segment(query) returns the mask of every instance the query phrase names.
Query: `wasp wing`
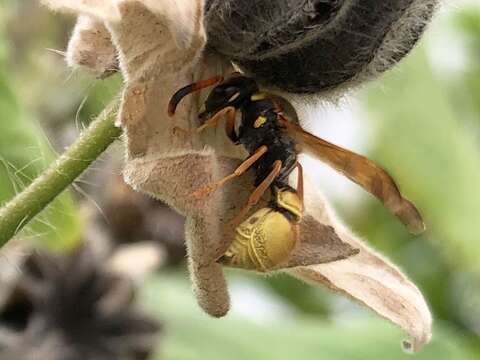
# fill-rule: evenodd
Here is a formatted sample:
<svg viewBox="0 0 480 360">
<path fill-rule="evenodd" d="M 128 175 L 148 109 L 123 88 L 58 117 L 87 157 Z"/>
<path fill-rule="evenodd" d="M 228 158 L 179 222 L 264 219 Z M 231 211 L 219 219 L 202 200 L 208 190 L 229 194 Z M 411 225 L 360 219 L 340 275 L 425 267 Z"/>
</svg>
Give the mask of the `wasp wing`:
<svg viewBox="0 0 480 360">
<path fill-rule="evenodd" d="M 327 164 L 356 183 L 375 196 L 383 203 L 385 207 L 401 220 L 411 233 L 418 234 L 425 230 L 425 225 L 419 212 L 413 204 L 402 196 L 397 185 L 391 176 L 383 169 L 367 158 L 330 143 L 311 134 L 303 130 L 300 126 L 291 123 L 286 120 L 282 122 L 287 132 L 297 143 L 301 151 L 311 154 L 323 162 Z"/>
</svg>

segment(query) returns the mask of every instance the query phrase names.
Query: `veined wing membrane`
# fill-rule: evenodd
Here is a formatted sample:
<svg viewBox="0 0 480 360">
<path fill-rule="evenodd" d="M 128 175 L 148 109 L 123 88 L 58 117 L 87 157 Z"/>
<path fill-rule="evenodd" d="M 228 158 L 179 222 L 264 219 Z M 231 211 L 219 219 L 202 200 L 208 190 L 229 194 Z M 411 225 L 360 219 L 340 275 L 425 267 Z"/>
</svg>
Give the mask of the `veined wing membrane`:
<svg viewBox="0 0 480 360">
<path fill-rule="evenodd" d="M 311 134 L 303 130 L 302 128 L 283 119 L 282 123 L 289 134 L 297 143 L 301 151 L 308 153 L 314 156 L 350 179 L 378 198 L 384 205 L 390 211 L 404 224 L 411 233 L 417 234 L 421 233 L 426 229 L 422 218 L 419 212 L 413 204 L 402 196 L 397 185 L 393 179 L 386 171 L 364 156 L 357 154 L 330 143 Z"/>
</svg>

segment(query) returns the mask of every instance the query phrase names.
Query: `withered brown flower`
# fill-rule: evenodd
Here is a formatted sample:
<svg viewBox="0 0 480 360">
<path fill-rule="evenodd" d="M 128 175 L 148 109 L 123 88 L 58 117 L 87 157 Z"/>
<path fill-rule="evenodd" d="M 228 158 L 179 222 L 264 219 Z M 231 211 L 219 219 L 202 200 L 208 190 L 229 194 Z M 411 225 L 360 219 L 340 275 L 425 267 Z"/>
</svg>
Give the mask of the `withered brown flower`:
<svg viewBox="0 0 480 360">
<path fill-rule="evenodd" d="M 158 344 L 161 327 L 157 320 L 144 314 L 135 307 L 135 289 L 130 278 L 113 270 L 107 261 L 102 261 L 87 247 L 81 247 L 71 254 L 55 255 L 44 252 L 34 252 L 26 258 L 16 262 L 17 275 L 7 284 L 2 282 L 2 293 L 4 297 L 0 304 L 0 330 L 2 337 L 0 344 L 0 359 L 25 360 L 44 358 L 54 360 L 78 360 L 82 359 L 109 360 L 143 360 L 150 356 Z M 11 268 L 13 264 L 9 263 L 1 269 Z"/>
<path fill-rule="evenodd" d="M 206 94 L 198 94 L 185 99 L 173 120 L 165 116 L 169 98 L 180 87 L 198 80 L 232 72 L 232 65 L 227 59 L 204 49 L 206 38 L 203 21 L 204 3 L 200 0 L 136 0 L 44 0 L 52 9 L 64 11 L 83 16 L 74 31 L 68 57 L 71 65 L 83 65 L 102 75 L 118 65 L 111 55 L 114 46 L 125 82 L 118 124 L 124 128 L 127 153 L 124 175 L 126 181 L 134 188 L 164 201 L 186 217 L 187 241 L 190 273 L 199 305 L 212 316 L 224 316 L 229 310 L 229 296 L 222 266 L 215 261 L 225 250 L 232 239 L 233 230 L 228 223 L 244 204 L 252 186 L 252 181 L 248 175 L 227 185 L 223 190 L 206 199 L 194 200 L 189 194 L 231 172 L 244 154 L 231 144 L 221 131 L 186 137 L 174 133 L 175 126 L 186 129 L 196 127 L 199 108 Z M 306 183 L 306 216 L 300 227 L 302 245 L 282 271 L 313 284 L 320 284 L 348 296 L 404 329 L 411 338 L 410 349 L 417 350 L 431 338 L 431 314 L 421 293 L 402 272 L 352 234 L 338 221 L 327 203 L 318 192 L 319 187 Z"/>
</svg>

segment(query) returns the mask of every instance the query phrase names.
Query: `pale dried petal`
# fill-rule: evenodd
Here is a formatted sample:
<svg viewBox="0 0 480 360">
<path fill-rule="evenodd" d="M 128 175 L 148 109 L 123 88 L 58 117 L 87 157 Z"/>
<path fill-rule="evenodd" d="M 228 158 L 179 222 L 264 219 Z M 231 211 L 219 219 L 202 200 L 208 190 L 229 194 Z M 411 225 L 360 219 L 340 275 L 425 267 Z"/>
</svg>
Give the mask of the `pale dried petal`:
<svg viewBox="0 0 480 360">
<path fill-rule="evenodd" d="M 213 316 L 223 316 L 229 309 L 229 298 L 222 268 L 215 261 L 221 248 L 218 219 L 219 208 L 212 205 L 218 202 L 219 194 L 204 201 L 192 202 L 188 195 L 199 187 L 208 183 L 221 174 L 217 169 L 217 158 L 210 152 L 204 152 L 201 139 L 188 139 L 172 135 L 174 127 L 189 128 L 196 125 L 197 112 L 189 110 L 198 108 L 199 97 L 191 97 L 185 101 L 174 120 L 167 118 L 167 106 L 170 96 L 179 88 L 193 81 L 195 65 L 203 49 L 205 38 L 203 26 L 203 3 L 199 1 L 159 1 L 155 2 L 131 1 L 116 1 L 114 10 L 104 4 L 112 1 L 52 1 L 48 4 L 59 10 L 90 14 L 105 22 L 119 53 L 120 66 L 126 82 L 119 120 L 126 132 L 127 162 L 124 172 L 126 181 L 136 189 L 162 199 L 187 217 L 187 245 L 191 266 L 191 275 L 200 305 Z M 148 8 L 155 5 L 155 14 Z M 180 49 L 179 44 L 191 46 Z M 209 219 L 204 224 L 200 219 Z M 197 69 L 200 77 L 202 71 Z"/>
<path fill-rule="evenodd" d="M 430 340 L 432 321 L 431 314 L 423 296 L 416 286 L 397 268 L 386 259 L 372 250 L 368 246 L 353 235 L 333 217 L 325 202 L 312 185 L 307 185 L 306 207 L 312 209 L 318 220 L 334 227 L 341 239 L 356 248 L 360 249 L 360 254 L 341 261 L 293 269 L 289 271 L 290 274 L 311 283 L 322 284 L 331 289 L 346 295 L 371 309 L 381 316 L 391 321 L 406 331 L 411 339 L 411 343 L 405 341 L 404 346 L 409 350 L 417 351 Z"/>
<path fill-rule="evenodd" d="M 199 27 L 198 19 L 203 17 L 203 0 L 42 0 L 43 3 L 54 10 L 68 13 L 88 15 L 101 21 L 116 22 L 120 22 L 125 15 L 131 19 L 140 22 L 142 21 L 141 17 L 133 19 L 130 14 L 124 13 L 134 8 L 143 7 L 150 13 L 155 15 L 161 19 L 163 24 L 167 26 L 177 46 L 183 48 L 187 48 L 192 45 L 192 41 L 200 32 L 204 32 L 203 25 Z"/>
<path fill-rule="evenodd" d="M 53 10 L 77 15 L 80 14 L 84 14 L 89 15 L 100 20 L 108 20 L 113 21 L 118 20 L 120 15 L 115 4 L 116 0 L 41 0 L 43 4 L 49 7 Z"/>
<path fill-rule="evenodd" d="M 147 9 L 161 18 L 168 27 L 178 47 L 185 49 L 192 45 L 192 40 L 200 35 L 204 38 L 203 18 L 204 0 L 199 0 L 140 0 L 139 2 L 143 4 Z M 198 22 L 201 18 L 202 23 Z"/>
<path fill-rule="evenodd" d="M 292 255 L 287 264 L 285 264 L 280 268 L 286 268 L 302 266 L 307 266 L 315 264 L 323 264 L 345 259 L 350 257 L 359 253 L 358 249 L 343 241 L 338 235 L 333 227 L 318 221 L 311 215 L 305 215 L 300 226 L 300 244 Z"/>
<path fill-rule="evenodd" d="M 124 171 L 126 181 L 139 190 L 149 193 L 166 202 L 183 214 L 187 216 L 186 225 L 186 240 L 190 266 L 190 271 L 195 293 L 200 305 L 205 311 L 213 316 L 222 316 L 226 314 L 229 308 L 229 297 L 221 266 L 215 261 L 221 251 L 222 246 L 219 235 L 220 231 L 218 218 L 221 211 L 218 205 L 221 193 L 200 201 L 192 201 L 188 195 L 199 187 L 211 182 L 215 176 L 220 175 L 217 169 L 217 161 L 214 155 L 200 152 L 196 154 L 192 151 L 184 154 L 173 154 L 159 153 L 160 158 L 148 160 L 144 157 L 140 156 L 128 162 Z M 139 138 L 131 136 L 129 140 L 134 148 Z M 124 125 L 129 129 L 129 122 Z"/>
<path fill-rule="evenodd" d="M 113 73 L 118 69 L 118 62 L 116 49 L 111 39 L 110 33 L 102 21 L 95 20 L 89 16 L 81 15 L 78 19 L 68 46 L 66 56 L 67 64 L 71 67 L 76 67 L 80 66 L 88 69 L 98 76 L 103 77 Z"/>
<path fill-rule="evenodd" d="M 218 214 L 218 195 L 202 201 L 192 201 L 188 194 L 210 182 L 218 175 L 216 157 L 210 152 L 205 152 L 199 139 L 191 139 L 173 135 L 175 126 L 189 128 L 195 124 L 197 112 L 189 110 L 193 105 L 194 97 L 187 100 L 175 119 L 167 118 L 167 106 L 170 96 L 179 88 L 193 80 L 193 69 L 205 42 L 201 15 L 193 19 L 198 31 L 190 41 L 192 45 L 185 49 L 180 49 L 168 30 L 168 24 L 139 3 L 123 3 L 120 7 L 122 22 L 108 24 L 119 50 L 122 69 L 127 82 L 119 119 L 127 134 L 127 164 L 124 171 L 125 179 L 135 188 L 163 200 L 187 217 L 187 246 L 194 289 L 200 304 L 205 311 L 214 316 L 223 316 L 229 310 L 229 297 L 222 269 L 215 261 L 220 247 L 216 237 L 208 234 L 219 234 Z M 199 4 L 191 3 L 194 8 Z M 204 222 L 200 219 L 210 219 Z"/>
</svg>

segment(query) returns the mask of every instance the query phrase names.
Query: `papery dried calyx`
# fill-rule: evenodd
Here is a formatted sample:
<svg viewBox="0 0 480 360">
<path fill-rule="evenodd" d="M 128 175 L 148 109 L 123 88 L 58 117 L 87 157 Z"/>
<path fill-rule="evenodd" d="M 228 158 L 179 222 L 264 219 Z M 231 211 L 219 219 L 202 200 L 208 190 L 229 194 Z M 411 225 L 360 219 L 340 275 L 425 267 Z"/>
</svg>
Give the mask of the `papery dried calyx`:
<svg viewBox="0 0 480 360">
<path fill-rule="evenodd" d="M 206 93 L 197 93 L 184 100 L 178 108 L 174 119 L 167 118 L 168 101 L 175 91 L 187 84 L 217 75 L 225 75 L 234 70 L 229 60 L 204 51 L 206 38 L 203 17 L 205 10 L 201 1 L 178 1 L 174 6 L 171 1 L 51 1 L 56 7 L 91 16 L 103 22 L 109 31 L 119 57 L 119 66 L 126 81 L 118 123 L 125 129 L 127 156 L 124 172 L 126 181 L 136 189 L 152 195 L 168 204 L 187 217 L 187 242 L 190 272 L 199 303 L 205 311 L 214 316 L 225 315 L 229 308 L 229 296 L 221 265 L 216 261 L 230 245 L 234 232 L 229 222 L 242 208 L 253 188 L 253 178 L 248 174 L 225 186 L 224 190 L 202 200 L 195 200 L 190 195 L 195 191 L 231 173 L 245 155 L 231 144 L 220 131 L 184 137 L 174 134 L 175 127 L 190 129 L 198 126 L 198 114 Z M 323 198 L 319 197 L 316 185 L 307 185 L 306 190 L 306 213 L 304 221 L 299 225 L 302 245 L 292 258 L 293 263 L 284 266 L 299 266 L 281 270 L 313 283 L 325 285 L 356 300 L 403 328 L 412 338 L 413 349 L 418 350 L 431 336 L 431 315 L 420 292 L 400 271 L 347 231 L 336 219 Z M 388 1 L 384 4 L 376 3 L 382 10 L 401 2 Z M 374 62 L 367 61 L 361 69 L 367 73 Z M 406 14 L 414 8 L 408 7 L 401 14 Z M 326 87 L 339 83 L 326 81 Z M 301 68 L 311 70 L 306 62 Z M 354 69 L 359 79 L 364 75 Z M 268 76 L 263 76 L 264 83 L 269 83 Z M 280 72 L 277 79 L 282 80 L 284 73 Z M 265 198 L 258 206 L 265 206 Z M 381 18 L 380 25 L 386 26 Z"/>
</svg>

